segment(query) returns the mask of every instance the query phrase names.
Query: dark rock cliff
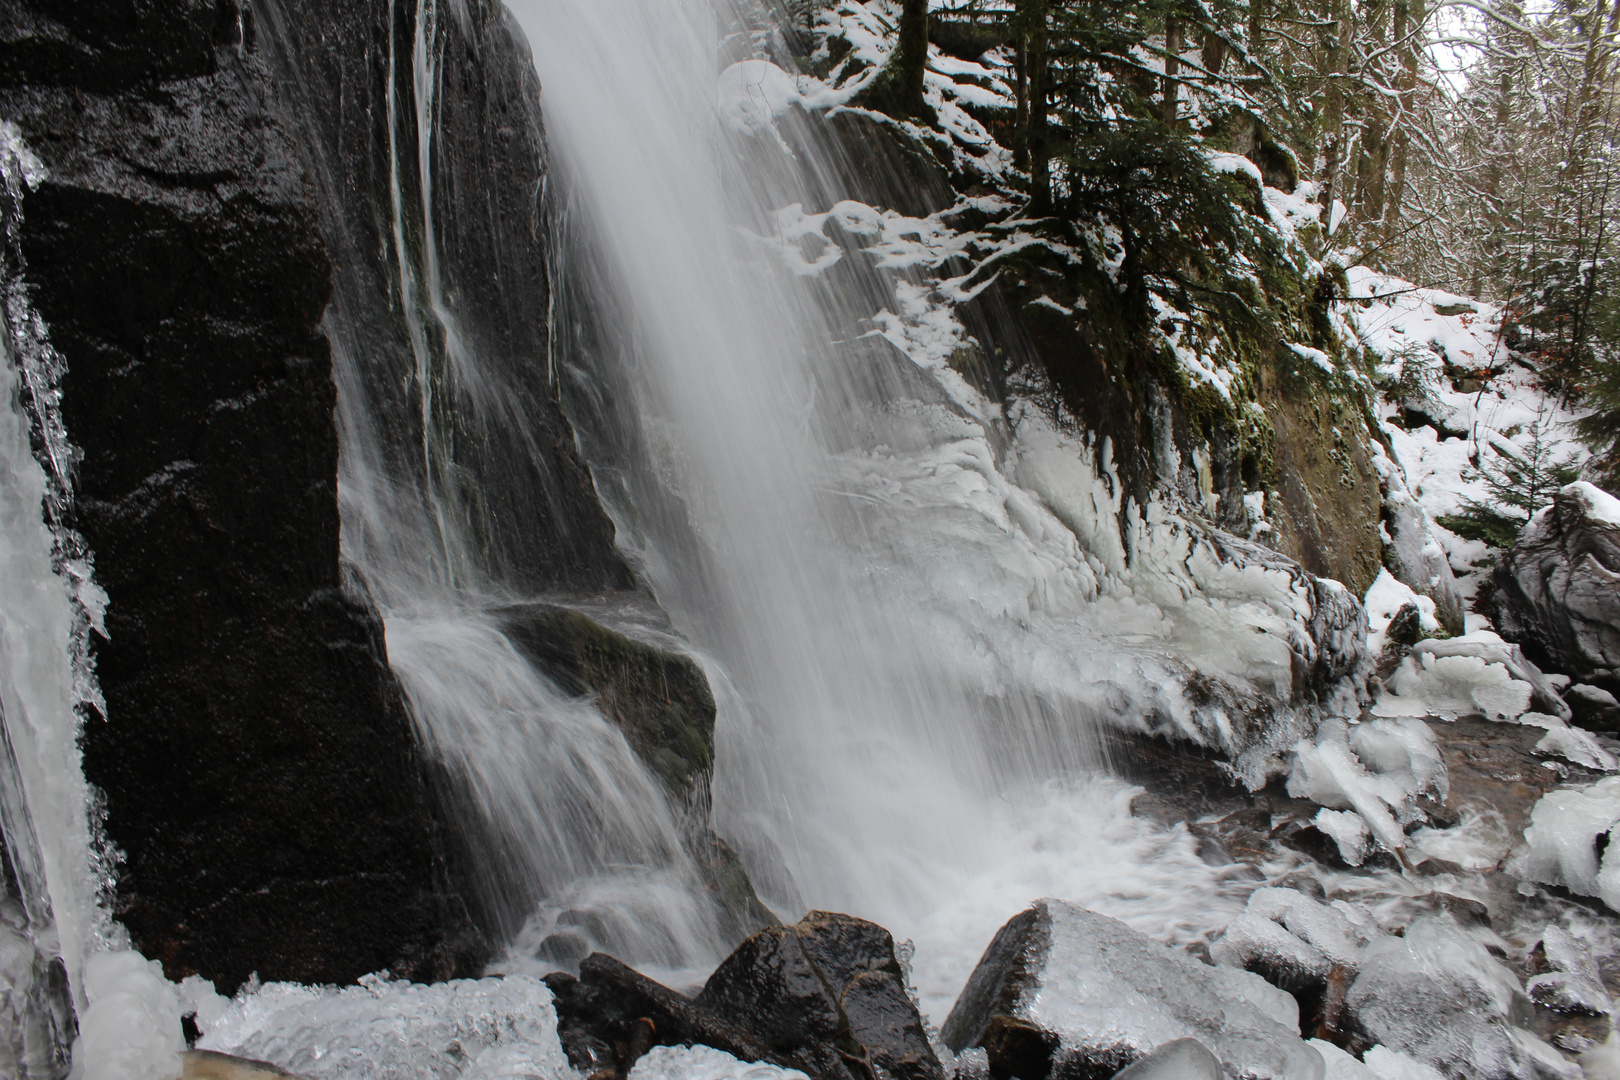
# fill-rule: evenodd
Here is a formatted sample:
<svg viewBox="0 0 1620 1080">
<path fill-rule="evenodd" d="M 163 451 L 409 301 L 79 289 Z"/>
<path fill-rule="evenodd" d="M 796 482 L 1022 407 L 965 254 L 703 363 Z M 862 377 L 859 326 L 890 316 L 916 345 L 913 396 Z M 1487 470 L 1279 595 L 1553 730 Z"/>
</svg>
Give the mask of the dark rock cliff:
<svg viewBox="0 0 1620 1080">
<path fill-rule="evenodd" d="M 319 327 L 330 296 L 331 259 L 308 184 L 244 14 L 226 0 L 7 0 L 0 4 L 0 115 L 17 125 L 50 174 L 25 200 L 21 243 L 32 297 L 68 367 L 61 391 L 70 438 L 81 448 L 75 516 L 111 601 L 96 659 L 108 717 L 89 722 L 83 743 L 86 774 L 106 795 L 107 835 L 124 853 L 116 912 L 144 953 L 162 959 L 172 978 L 198 971 L 228 992 L 255 970 L 264 979 L 340 982 L 383 967 L 418 977 L 444 977 L 477 961 L 477 938 L 449 887 L 408 719 L 386 663 L 380 621 L 341 589 L 335 403 L 329 346 Z"/>
</svg>

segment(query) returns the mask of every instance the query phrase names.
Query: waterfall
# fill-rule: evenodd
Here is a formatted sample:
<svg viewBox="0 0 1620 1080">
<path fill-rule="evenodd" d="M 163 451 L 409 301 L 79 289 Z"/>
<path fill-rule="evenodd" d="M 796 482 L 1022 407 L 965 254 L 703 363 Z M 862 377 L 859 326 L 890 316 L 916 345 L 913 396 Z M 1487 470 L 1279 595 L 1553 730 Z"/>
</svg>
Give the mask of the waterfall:
<svg viewBox="0 0 1620 1080">
<path fill-rule="evenodd" d="M 470 856 L 478 907 L 499 933 L 516 936 L 526 923 L 549 966 L 577 958 L 578 941 L 672 971 L 714 963 L 724 948 L 684 836 L 680 812 L 619 731 L 594 704 L 563 691 L 510 637 L 515 614 L 536 601 L 557 601 L 499 555 L 501 535 L 529 527 L 527 519 L 501 520 L 487 507 L 494 487 L 529 493 L 538 418 L 523 405 L 541 373 L 479 346 L 461 327 L 443 276 L 435 181 L 440 168 L 443 27 L 437 0 L 390 7 L 387 95 L 390 268 L 406 327 L 407 356 L 390 359 L 355 313 L 361 302 L 340 268 L 337 295 L 326 320 L 339 390 L 340 494 L 344 555 L 384 619 L 389 659 Z M 468 462 L 466 455 L 491 445 L 516 447 L 517 456 Z M 553 929 L 569 941 L 545 945 Z"/>
<path fill-rule="evenodd" d="M 853 912 L 908 934 L 974 950 L 1016 906 L 1045 893 L 1097 897 L 1141 869 L 1118 830 L 1128 814 L 1109 789 L 1083 780 L 1106 765 L 1098 723 L 1176 701 L 1174 662 L 1163 659 L 1164 615 L 1106 576 L 1119 544 L 1117 487 L 1043 416 L 980 392 L 952 366 L 981 348 L 955 319 L 921 265 L 881 257 L 895 229 L 925 236 L 931 226 L 849 200 L 863 168 L 799 100 L 837 96 L 782 69 L 780 21 L 750 4 L 625 0 L 517 0 L 542 81 L 545 122 L 565 189 L 554 217 L 571 259 L 563 287 L 565 317 L 592 328 L 570 338 L 575 417 L 627 549 L 680 630 L 710 659 L 722 690 L 715 796 L 716 828 L 743 852 L 759 889 L 787 917 L 813 906 Z M 1055 445 L 1094 508 L 1060 521 L 1052 503 L 1019 483 L 1039 445 Z M 1159 930 L 1195 915 L 1164 898 L 1137 913 Z M 1188 905 L 1209 882 L 1183 859 L 1156 854 L 1186 874 Z M 972 962 L 959 955 L 926 991 L 942 993 Z"/>
</svg>

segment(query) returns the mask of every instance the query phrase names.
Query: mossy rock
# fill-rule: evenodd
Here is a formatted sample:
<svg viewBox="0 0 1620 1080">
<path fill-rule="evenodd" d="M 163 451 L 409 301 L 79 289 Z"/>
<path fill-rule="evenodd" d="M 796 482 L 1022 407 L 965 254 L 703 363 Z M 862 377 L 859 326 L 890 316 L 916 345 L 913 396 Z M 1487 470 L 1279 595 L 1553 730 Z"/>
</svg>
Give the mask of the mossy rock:
<svg viewBox="0 0 1620 1080">
<path fill-rule="evenodd" d="M 605 716 L 623 733 L 630 746 L 662 781 L 676 802 L 706 818 L 714 751 L 715 702 L 705 675 L 693 658 L 632 639 L 606 627 L 579 611 L 539 603 L 512 606 L 503 613 L 506 632 L 516 646 L 569 692 L 593 697 Z"/>
</svg>

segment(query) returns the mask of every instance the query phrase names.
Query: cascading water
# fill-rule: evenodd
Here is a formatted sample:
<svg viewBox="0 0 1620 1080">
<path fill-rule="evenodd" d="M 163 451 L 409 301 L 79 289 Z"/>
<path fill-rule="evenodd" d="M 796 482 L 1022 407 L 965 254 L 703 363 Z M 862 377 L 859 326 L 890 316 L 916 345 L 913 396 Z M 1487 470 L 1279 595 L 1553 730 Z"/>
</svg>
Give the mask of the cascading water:
<svg viewBox="0 0 1620 1080">
<path fill-rule="evenodd" d="M 718 829 L 744 852 L 758 887 L 786 916 L 811 905 L 855 912 L 917 938 L 924 997 L 939 1010 L 999 921 L 1033 897 L 1053 892 L 1111 906 L 1165 936 L 1218 917 L 1214 877 L 1186 851 L 1160 841 L 1158 873 L 1176 872 L 1178 889 L 1141 902 L 1139 843 L 1151 844 L 1106 782 L 1080 780 L 1104 764 L 1097 719 L 1178 698 L 1165 614 L 1105 574 L 1123 565 L 1113 504 L 1075 442 L 1059 448 L 1078 484 L 1103 493 L 1073 529 L 1017 482 L 1021 461 L 1060 437 L 1033 409 L 1007 414 L 945 362 L 974 346 L 949 313 L 927 303 L 933 287 L 919 266 L 884 256 L 886 230 L 928 231 L 844 199 L 860 167 L 797 101 L 838 99 L 766 61 L 774 23 L 749 6 L 625 0 L 523 0 L 513 5 L 536 53 L 549 136 L 570 191 L 559 217 L 572 258 L 566 318 L 594 324 L 565 362 L 576 377 L 576 419 L 628 549 L 678 626 L 724 674 L 714 808 Z"/>
<path fill-rule="evenodd" d="M 662 787 L 599 709 L 562 691 L 508 636 L 514 614 L 541 596 L 499 556 L 496 533 L 522 524 L 495 520 L 481 485 L 533 486 L 520 460 L 494 462 L 495 475 L 479 475 L 461 459 L 457 442 L 510 445 L 533 452 L 536 420 L 513 381 L 543 374 L 513 369 L 513 357 L 486 354 L 460 327 L 442 273 L 435 222 L 443 17 L 435 0 L 420 0 L 413 13 L 395 4 L 388 56 L 389 207 L 394 279 L 408 331 L 408 371 L 392 371 L 349 312 L 342 285 L 327 321 L 339 391 L 343 549 L 385 620 L 390 663 L 401 682 L 424 749 L 440 768 L 475 865 L 484 916 L 510 935 L 538 908 L 545 927 L 567 924 L 567 935 L 652 965 L 676 969 L 713 962 L 724 947 L 682 833 L 681 817 Z M 280 33 L 270 8 L 270 33 Z"/>
</svg>

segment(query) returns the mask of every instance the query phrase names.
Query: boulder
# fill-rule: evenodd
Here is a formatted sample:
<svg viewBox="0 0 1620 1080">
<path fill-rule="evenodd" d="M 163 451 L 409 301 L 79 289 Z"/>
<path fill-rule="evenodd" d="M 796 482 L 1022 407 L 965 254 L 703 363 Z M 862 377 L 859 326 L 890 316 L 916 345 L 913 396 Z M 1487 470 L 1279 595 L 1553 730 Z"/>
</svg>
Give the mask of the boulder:
<svg viewBox="0 0 1620 1080">
<path fill-rule="evenodd" d="M 992 1077 L 1030 1080 L 1079 1080 L 1110 1076 L 1171 1040 L 1196 1039 L 1215 1055 L 1227 1075 L 1322 1079 L 1325 1070 L 1320 1055 L 1300 1039 L 1285 996 L 1251 973 L 1207 965 L 1182 952 L 1168 948 L 1117 921 L 1058 900 L 1044 900 L 1015 917 L 1000 930 L 975 969 L 945 1023 L 942 1037 L 954 1052 L 976 1045 L 987 1050 Z"/>
<path fill-rule="evenodd" d="M 206 1050 L 189 1050 L 182 1055 L 183 1070 L 179 1080 L 300 1080 L 295 1074 L 289 1073 L 270 1063 L 243 1058 Z"/>
<path fill-rule="evenodd" d="M 1509 639 L 1521 642 L 1534 659 L 1581 681 L 1613 691 L 1620 688 L 1620 500 L 1585 481 L 1564 486 L 1551 505 L 1534 516 L 1514 547 L 1504 555 L 1496 570 L 1493 614 L 1500 632 Z"/>
<path fill-rule="evenodd" d="M 639 1058 L 656 1045 L 706 1045 L 746 1061 L 782 1061 L 756 1037 L 676 992 L 642 975 L 613 957 L 597 953 L 583 959 L 578 977 L 558 972 L 544 978 L 554 997 L 559 1037 L 570 1064 L 584 1076 L 626 1076 Z"/>
<path fill-rule="evenodd" d="M 29 298 L 61 365 L 60 420 L 78 450 L 68 522 L 84 541 L 107 596 L 106 635 L 92 646 L 106 718 L 88 717 L 83 730 L 84 775 L 105 797 L 107 842 L 124 853 L 113 912 L 145 954 L 162 959 L 171 978 L 197 972 L 232 990 L 256 971 L 262 978 L 342 983 L 381 968 L 426 979 L 477 969 L 487 952 L 444 868 L 443 839 L 399 687 L 388 668 L 382 623 L 362 597 L 344 587 L 337 491 L 338 439 L 331 349 L 321 327 L 331 296 L 332 257 L 275 84 L 233 0 L 130 4 L 111 0 L 22 0 L 0 6 L 0 109 L 46 168 L 22 199 L 21 221 L 7 223 Z"/>
<path fill-rule="evenodd" d="M 879 925 L 849 916 L 816 911 L 792 927 L 771 927 L 752 936 L 717 968 L 696 1000 L 700 1006 L 732 1021 L 758 1038 L 769 1052 L 768 1060 L 798 1068 L 818 1080 L 869 1080 L 892 1077 L 896 1080 L 944 1080 L 944 1071 L 930 1044 L 917 1008 L 908 992 L 890 934 Z"/>
<path fill-rule="evenodd" d="M 1620 731 L 1620 701 L 1609 691 L 1585 683 L 1577 683 L 1567 688 L 1562 697 L 1571 710 L 1573 721 L 1585 728 L 1600 731 Z"/>
</svg>

